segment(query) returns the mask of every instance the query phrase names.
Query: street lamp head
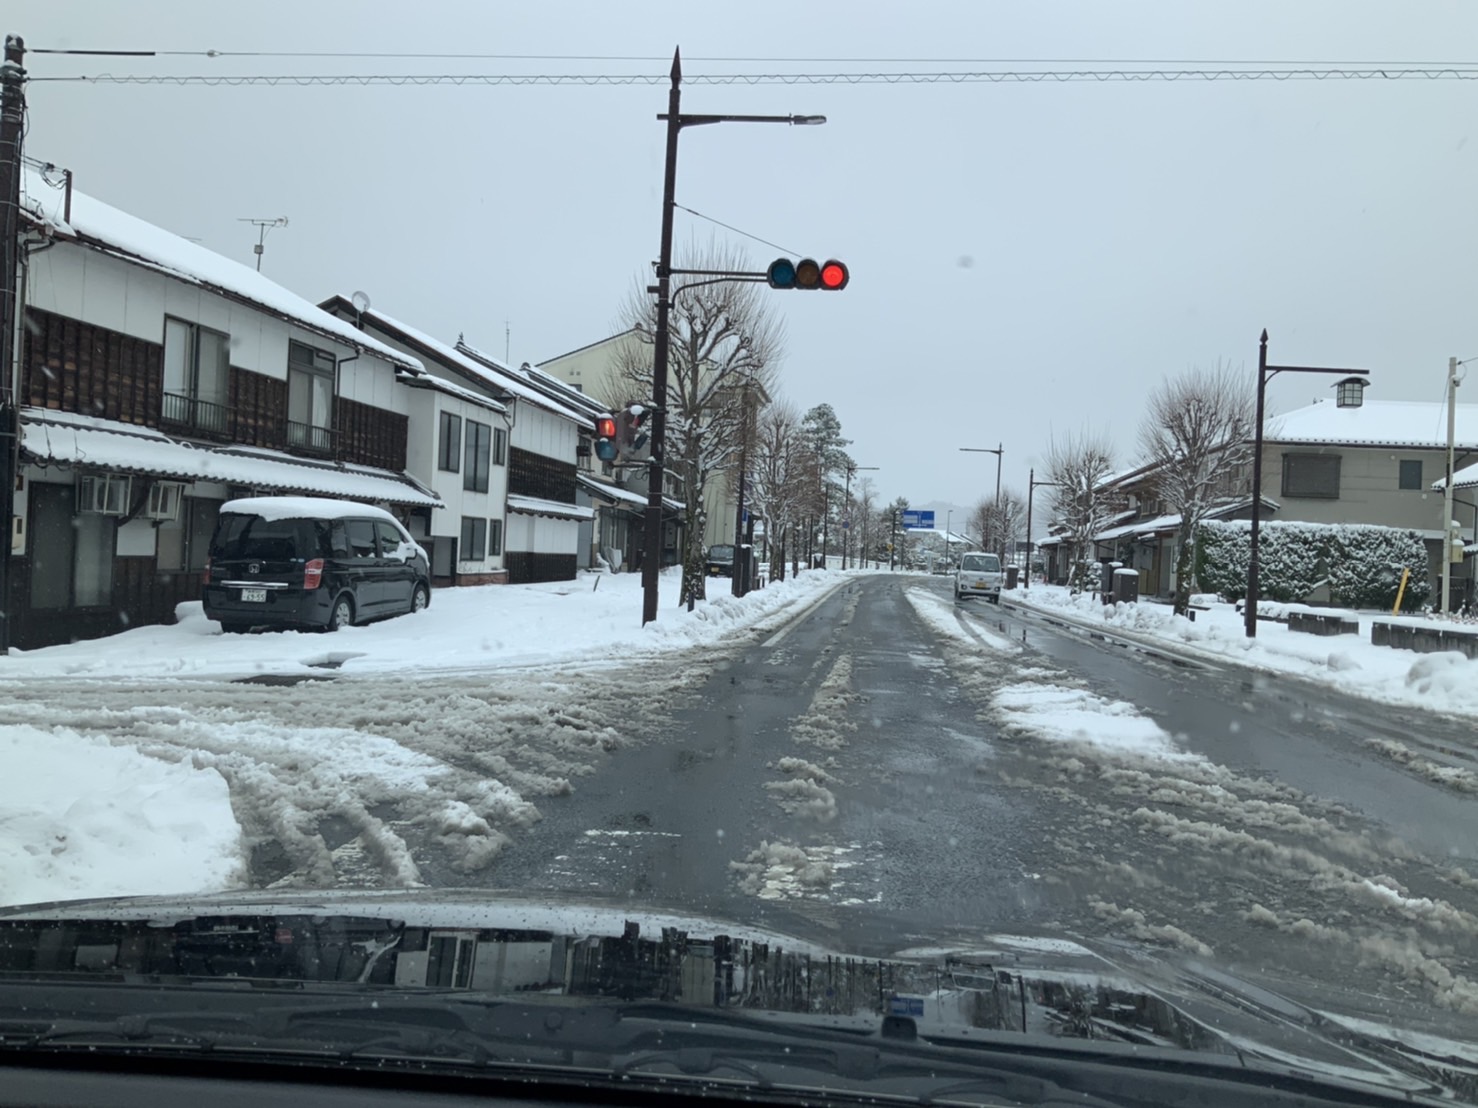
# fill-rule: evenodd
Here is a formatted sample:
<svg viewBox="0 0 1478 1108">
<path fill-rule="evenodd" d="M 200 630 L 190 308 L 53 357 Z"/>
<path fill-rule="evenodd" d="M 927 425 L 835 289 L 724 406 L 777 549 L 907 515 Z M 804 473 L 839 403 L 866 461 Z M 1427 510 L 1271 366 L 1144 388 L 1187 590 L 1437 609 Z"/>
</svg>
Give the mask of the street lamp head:
<svg viewBox="0 0 1478 1108">
<path fill-rule="evenodd" d="M 821 125 L 827 123 L 827 117 L 823 115 L 792 115 L 789 117 L 791 125 L 798 126 L 808 126 Z"/>
</svg>

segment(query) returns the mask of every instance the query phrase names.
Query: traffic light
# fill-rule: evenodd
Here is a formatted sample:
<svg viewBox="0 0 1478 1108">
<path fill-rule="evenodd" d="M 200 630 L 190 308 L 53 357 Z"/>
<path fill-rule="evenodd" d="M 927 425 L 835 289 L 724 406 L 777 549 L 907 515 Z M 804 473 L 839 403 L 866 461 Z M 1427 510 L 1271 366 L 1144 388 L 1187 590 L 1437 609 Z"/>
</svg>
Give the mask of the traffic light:
<svg viewBox="0 0 1478 1108">
<path fill-rule="evenodd" d="M 805 258 L 797 262 L 787 258 L 780 258 L 771 263 L 767 271 L 767 281 L 771 288 L 837 291 L 846 287 L 849 281 L 849 272 L 845 264 L 833 259 L 818 264 L 814 259 Z"/>
<path fill-rule="evenodd" d="M 596 433 L 595 454 L 603 461 L 609 462 L 616 458 L 618 449 L 617 442 L 617 421 L 609 416 L 603 416 L 596 419 Z"/>
</svg>

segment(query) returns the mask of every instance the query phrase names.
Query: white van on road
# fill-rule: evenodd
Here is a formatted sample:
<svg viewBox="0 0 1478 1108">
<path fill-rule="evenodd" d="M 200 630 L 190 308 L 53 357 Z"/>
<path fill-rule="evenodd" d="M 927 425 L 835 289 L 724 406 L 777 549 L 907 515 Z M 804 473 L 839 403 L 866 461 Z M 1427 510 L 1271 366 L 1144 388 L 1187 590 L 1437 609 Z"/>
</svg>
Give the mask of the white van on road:
<svg viewBox="0 0 1478 1108">
<path fill-rule="evenodd" d="M 956 572 L 954 594 L 956 602 L 971 596 L 985 596 L 994 602 L 999 603 L 1004 576 L 998 555 L 993 553 L 973 552 L 962 555 Z"/>
</svg>

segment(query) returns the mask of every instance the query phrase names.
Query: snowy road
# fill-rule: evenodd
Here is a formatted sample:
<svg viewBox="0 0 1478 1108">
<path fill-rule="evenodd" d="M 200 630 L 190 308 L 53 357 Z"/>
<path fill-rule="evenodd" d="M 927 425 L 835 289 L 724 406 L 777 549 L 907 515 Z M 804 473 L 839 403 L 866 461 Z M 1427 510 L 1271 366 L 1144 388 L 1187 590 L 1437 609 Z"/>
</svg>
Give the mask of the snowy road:
<svg viewBox="0 0 1478 1108">
<path fill-rule="evenodd" d="M 1330 981 L 1357 967 L 1373 1008 L 1403 998 L 1465 1020 L 1478 1016 L 1478 795 L 1469 785 L 1472 737 L 1404 713 L 1226 669 L 1184 668 L 976 601 L 957 609 L 942 578 L 884 574 L 853 577 L 794 623 L 636 662 L 400 677 L 376 672 L 278 684 L 255 681 L 69 678 L 7 684 L 0 694 L 0 723 L 219 773 L 247 845 L 237 882 L 254 885 L 469 886 L 600 896 L 650 907 L 705 910 L 867 952 L 1023 930 L 1138 939 L 1212 957 L 1217 965 Z"/>
</svg>

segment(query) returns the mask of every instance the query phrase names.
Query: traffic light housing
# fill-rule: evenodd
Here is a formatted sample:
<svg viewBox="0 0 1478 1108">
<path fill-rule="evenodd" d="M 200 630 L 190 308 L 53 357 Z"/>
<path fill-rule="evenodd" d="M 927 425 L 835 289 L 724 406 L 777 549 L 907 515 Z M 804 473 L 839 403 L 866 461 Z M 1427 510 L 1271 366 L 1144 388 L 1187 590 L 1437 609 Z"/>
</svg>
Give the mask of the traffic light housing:
<svg viewBox="0 0 1478 1108">
<path fill-rule="evenodd" d="M 603 416 L 596 419 L 596 432 L 595 453 L 602 461 L 609 462 L 615 460 L 618 452 L 617 436 L 618 430 L 617 422 L 612 416 Z"/>
<path fill-rule="evenodd" d="M 808 257 L 795 262 L 788 258 L 779 258 L 770 264 L 766 276 L 770 288 L 837 291 L 846 287 L 850 278 L 847 266 L 838 260 L 830 259 L 821 264 Z"/>
</svg>

